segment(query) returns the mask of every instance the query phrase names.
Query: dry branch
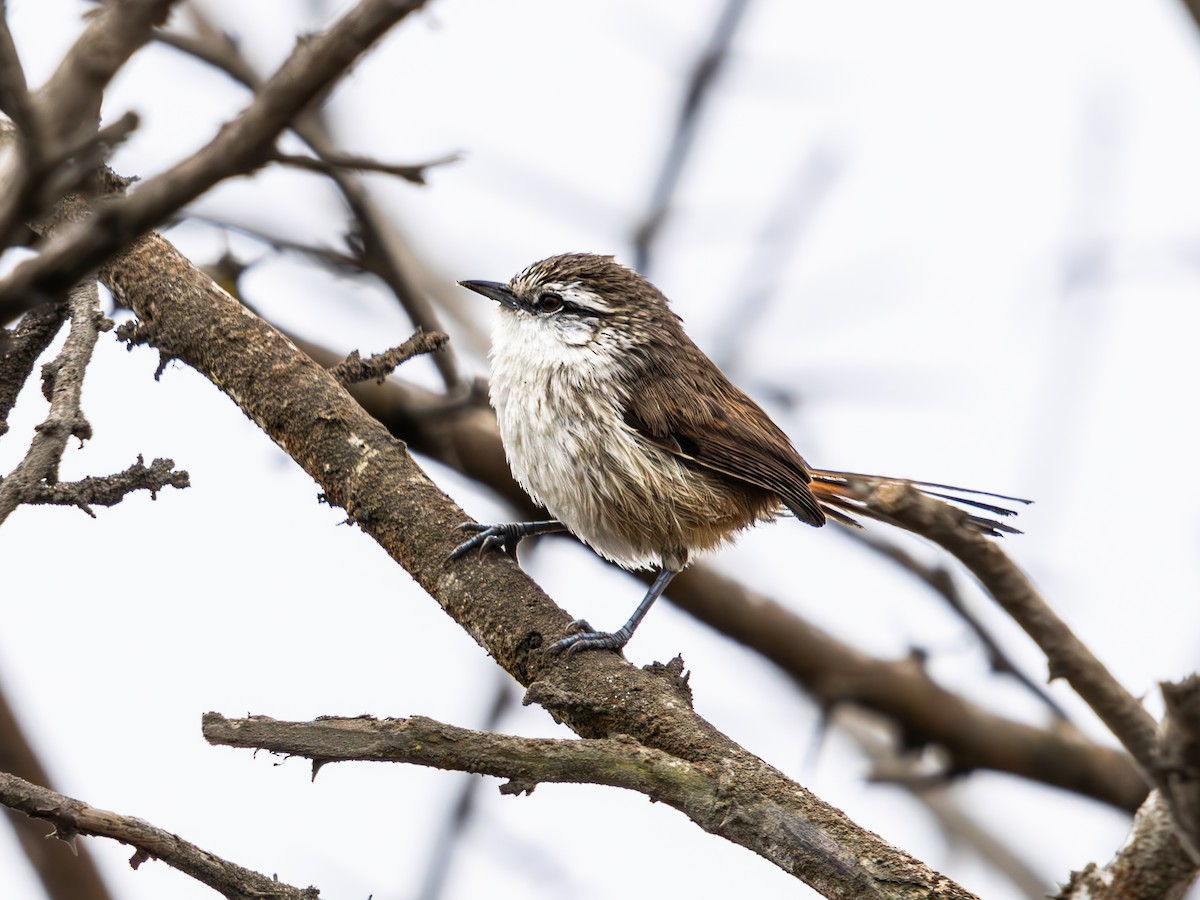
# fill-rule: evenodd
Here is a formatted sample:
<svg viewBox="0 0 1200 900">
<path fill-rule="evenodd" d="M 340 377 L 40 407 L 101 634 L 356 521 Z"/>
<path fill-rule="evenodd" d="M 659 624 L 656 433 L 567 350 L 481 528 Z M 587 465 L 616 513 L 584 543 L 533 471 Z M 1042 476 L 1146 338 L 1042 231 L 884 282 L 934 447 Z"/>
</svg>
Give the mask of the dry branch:
<svg viewBox="0 0 1200 900">
<path fill-rule="evenodd" d="M 62 350 L 53 362 L 43 368 L 44 390 L 51 402 L 50 410 L 38 429 L 25 456 L 12 472 L 0 482 L 0 524 L 21 504 L 27 502 L 47 483 L 55 483 L 62 454 L 70 438 L 74 437 L 82 442 L 91 436 L 91 427 L 84 416 L 80 405 L 83 379 L 99 333 L 112 327 L 112 323 L 101 314 L 98 304 L 98 290 L 95 281 L 87 281 L 72 288 L 68 300 L 71 322 L 69 334 Z"/>
<path fill-rule="evenodd" d="M 961 525 L 964 513 L 904 485 L 894 484 L 867 491 L 865 498 L 903 527 L 940 545 L 961 561 L 979 580 L 999 605 L 1030 635 L 1047 656 L 1050 678 L 1064 677 L 1130 752 L 1149 780 L 1156 774 L 1157 725 L 1148 712 L 1119 682 L 1046 603 L 1029 580 L 995 542 Z"/>
<path fill-rule="evenodd" d="M 31 97 L 24 87 L 24 75 L 9 38 L 0 37 L 4 97 L 13 110 L 18 137 L 16 148 L 0 165 L 0 235 L 5 247 L 19 222 L 38 217 L 64 192 L 77 186 L 97 161 L 97 154 L 124 138 L 136 125 L 136 117 L 128 115 L 98 138 L 97 133 L 103 90 L 133 53 L 151 39 L 153 28 L 163 22 L 175 0 L 128 0 L 101 6 L 44 86 Z M 98 260 L 61 281 L 54 292 L 20 302 L 0 303 L 0 322 L 11 321 L 21 312 L 67 289 L 98 264 Z"/>
<path fill-rule="evenodd" d="M 415 356 L 435 352 L 447 344 L 448 337 L 443 333 L 419 331 L 402 344 L 387 351 L 363 359 L 356 350 L 351 352 L 345 360 L 332 368 L 330 372 L 337 381 L 344 386 L 371 380 L 381 383 L 400 365 Z"/>
<path fill-rule="evenodd" d="M 8 431 L 7 419 L 23 386 L 29 378 L 36 360 L 49 345 L 64 323 L 67 312 L 67 304 L 45 304 L 28 312 L 12 330 L 0 330 L 0 437 Z"/>
<path fill-rule="evenodd" d="M 336 147 L 324 116 L 301 116 L 289 125 L 328 168 L 326 173 L 341 192 L 352 217 L 351 240 L 357 255 L 352 263 L 376 276 L 385 284 L 405 310 L 415 328 L 429 332 L 441 331 L 435 308 L 413 282 L 405 267 L 406 248 L 396 228 L 357 175 L 338 166 L 337 161 L 347 159 Z M 192 19 L 199 36 L 193 37 L 165 31 L 157 35 L 160 41 L 209 64 L 252 90 L 258 91 L 261 80 L 234 40 L 215 26 L 197 9 L 192 9 Z M 433 359 L 447 389 L 456 392 L 463 386 L 452 348 L 448 347 Z"/>
<path fill-rule="evenodd" d="M 896 727 L 905 746 L 938 745 L 948 754 L 951 774 L 986 768 L 1009 773 L 1093 797 L 1133 813 L 1145 798 L 1148 788 L 1126 753 L 1090 742 L 1069 728 L 1042 729 L 998 716 L 935 683 L 921 666 L 910 660 L 889 661 L 871 657 L 804 619 L 782 605 L 701 563 L 688 569 L 674 580 L 666 598 L 707 624 L 765 656 L 794 678 L 823 707 L 852 703 L 886 716 Z M 481 392 L 476 401 L 447 404 L 441 396 L 412 385 L 392 381 L 382 385 L 366 383 L 353 386 L 350 391 L 371 414 L 416 451 L 457 470 L 496 491 L 529 518 L 540 516 L 509 473 L 494 417 Z M 323 365 L 335 365 L 338 356 L 314 343 L 293 337 L 298 346 Z"/>
<path fill-rule="evenodd" d="M 310 722 L 284 722 L 263 715 L 233 720 L 212 711 L 203 717 L 202 731 L 209 744 L 252 749 L 311 759 L 315 771 L 325 763 L 351 761 L 401 762 L 446 770 L 488 775 L 508 780 L 502 793 L 529 793 L 540 783 L 598 784 L 633 790 L 670 805 L 701 821 L 722 805 L 726 787 L 713 774 L 676 757 L 649 748 L 627 737 L 614 739 L 533 739 L 463 728 L 420 717 L 393 719 L 326 717 Z"/>
<path fill-rule="evenodd" d="M 141 819 L 96 808 L 9 774 L 0 772 L 0 803 L 32 818 L 46 820 L 55 827 L 50 836 L 58 838 L 74 847 L 77 834 L 111 838 L 136 848 L 129 865 L 134 868 L 151 859 L 157 859 L 207 885 L 232 900 L 317 900 L 319 892 L 314 888 L 299 889 L 227 861 Z"/>
<path fill-rule="evenodd" d="M 342 170 L 357 172 L 369 172 L 394 176 L 418 185 L 426 185 L 425 175 L 428 169 L 454 162 L 460 158 L 458 154 L 451 154 L 421 163 L 411 164 L 386 163 L 369 157 L 343 153 L 329 152 L 316 157 L 279 153 L 274 156 L 274 161 L 293 167 L 332 176 Z"/>
<path fill-rule="evenodd" d="M 264 83 L 252 101 L 238 117 L 226 124 L 209 144 L 164 173 L 149 180 L 127 197 L 102 205 L 88 224 L 62 230 L 40 255 L 21 264 L 0 283 L 0 322 L 63 292 L 143 232 L 160 223 L 222 179 L 254 170 L 271 159 L 276 138 L 302 111 L 321 98 L 369 47 L 403 17 L 423 5 L 424 0 L 363 0 L 327 30 L 302 41 L 276 73 Z"/>
<path fill-rule="evenodd" d="M 1196 876 L 1196 868 L 1183 851 L 1174 833 L 1171 815 L 1158 792 L 1154 791 L 1136 814 L 1131 832 L 1124 845 L 1107 865 L 1088 864 L 1083 870 L 1073 873 L 1068 883 L 1054 896 L 1052 900 L 1182 900 Z"/>
<path fill-rule="evenodd" d="M 225 392 L 320 484 L 329 503 L 345 508 L 352 519 L 387 550 L 512 676 L 531 687 L 526 698 L 543 705 L 583 737 L 597 738 L 626 733 L 642 744 L 705 770 L 724 784 L 723 804 L 698 824 L 750 849 L 832 898 L 909 897 L 917 889 L 930 898 L 971 896 L 962 888 L 853 823 L 839 812 L 749 753 L 693 713 L 676 677 L 637 670 L 615 654 L 588 654 L 572 660 L 545 659 L 536 648 L 566 633 L 570 619 L 506 557 L 450 563 L 447 556 L 459 540 L 454 526 L 467 518 L 416 466 L 403 446 L 344 392 L 331 375 L 212 283 L 160 236 L 149 234 L 101 269 L 101 278 L 141 321 L 125 333 L 191 365 Z"/>
<path fill-rule="evenodd" d="M 93 506 L 114 506 L 130 493 L 140 490 L 149 491 L 152 500 L 166 486 L 182 489 L 190 486 L 189 473 L 175 470 L 173 460 L 157 458 L 147 467 L 141 454 L 135 463 L 121 472 L 106 476 L 89 476 L 74 482 L 42 483 L 34 486 L 23 500 L 25 504 L 75 506 L 94 518 Z"/>
<path fill-rule="evenodd" d="M 1161 687 L 1166 709 L 1159 753 L 1159 762 L 1163 793 L 1182 841 L 1194 862 L 1200 864 L 1200 676 L 1194 675 L 1178 683 L 1163 683 Z"/>
</svg>

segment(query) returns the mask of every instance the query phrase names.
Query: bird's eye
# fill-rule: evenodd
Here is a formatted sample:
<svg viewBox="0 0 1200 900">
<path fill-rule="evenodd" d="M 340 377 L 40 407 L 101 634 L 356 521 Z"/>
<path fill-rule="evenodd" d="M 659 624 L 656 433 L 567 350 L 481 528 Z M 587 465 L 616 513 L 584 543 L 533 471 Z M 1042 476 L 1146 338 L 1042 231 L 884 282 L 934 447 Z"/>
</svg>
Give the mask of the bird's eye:
<svg viewBox="0 0 1200 900">
<path fill-rule="evenodd" d="M 546 313 L 553 313 L 558 311 L 564 306 L 564 302 L 562 298 L 559 294 L 552 292 L 545 292 L 540 294 L 536 301 L 536 308 L 539 312 Z"/>
</svg>

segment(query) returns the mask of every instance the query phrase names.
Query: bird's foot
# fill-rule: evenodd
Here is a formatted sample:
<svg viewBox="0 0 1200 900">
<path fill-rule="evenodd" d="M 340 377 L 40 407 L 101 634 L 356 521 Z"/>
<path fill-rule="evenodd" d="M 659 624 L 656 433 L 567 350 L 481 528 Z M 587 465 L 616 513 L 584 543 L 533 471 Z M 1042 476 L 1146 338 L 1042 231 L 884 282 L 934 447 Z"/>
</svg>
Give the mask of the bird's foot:
<svg viewBox="0 0 1200 900">
<path fill-rule="evenodd" d="M 630 640 L 632 632 L 624 627 L 615 632 L 601 632 L 592 630 L 590 625 L 585 620 L 574 620 L 568 625 L 568 629 L 578 629 L 576 633 L 568 635 L 548 647 L 546 652 L 553 655 L 565 652 L 569 657 L 581 652 L 592 650 L 611 650 L 619 652 Z"/>
<path fill-rule="evenodd" d="M 459 524 L 458 530 L 476 532 L 473 536 L 456 546 L 449 555 L 449 559 L 459 559 L 471 551 L 477 549 L 481 555 L 492 547 L 498 548 L 515 559 L 519 541 L 528 534 L 524 527 L 525 523 L 509 523 L 490 525 L 473 522 Z"/>
<path fill-rule="evenodd" d="M 457 530 L 477 532 L 474 536 L 455 547 L 449 555 L 449 559 L 457 559 L 474 549 L 478 549 L 481 554 L 491 547 L 497 547 L 515 559 L 518 544 L 525 537 L 565 531 L 566 527 L 556 520 L 533 521 L 486 525 L 474 522 L 461 523 Z"/>
</svg>

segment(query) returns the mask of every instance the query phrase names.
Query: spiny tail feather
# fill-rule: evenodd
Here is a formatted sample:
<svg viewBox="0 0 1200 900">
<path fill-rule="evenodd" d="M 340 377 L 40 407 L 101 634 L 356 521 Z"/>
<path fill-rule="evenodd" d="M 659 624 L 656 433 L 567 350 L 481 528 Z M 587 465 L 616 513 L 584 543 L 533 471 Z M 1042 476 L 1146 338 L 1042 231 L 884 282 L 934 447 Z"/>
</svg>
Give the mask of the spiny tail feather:
<svg viewBox="0 0 1200 900">
<path fill-rule="evenodd" d="M 858 497 L 856 485 L 909 484 L 927 496 L 990 513 L 994 516 L 1005 517 L 1016 515 L 1018 511 L 1010 506 L 987 502 L 976 498 L 986 497 L 1012 504 L 1029 505 L 1032 501 L 1000 494 L 936 483 L 867 475 L 858 473 L 814 469 L 809 471 L 812 478 L 811 488 L 820 506 L 831 518 L 844 524 L 861 527 L 855 517 L 859 516 L 897 525 L 889 516 L 870 507 Z M 998 537 L 1007 534 L 1021 534 L 1019 530 L 997 519 L 968 512 L 967 523 L 985 535 Z"/>
</svg>

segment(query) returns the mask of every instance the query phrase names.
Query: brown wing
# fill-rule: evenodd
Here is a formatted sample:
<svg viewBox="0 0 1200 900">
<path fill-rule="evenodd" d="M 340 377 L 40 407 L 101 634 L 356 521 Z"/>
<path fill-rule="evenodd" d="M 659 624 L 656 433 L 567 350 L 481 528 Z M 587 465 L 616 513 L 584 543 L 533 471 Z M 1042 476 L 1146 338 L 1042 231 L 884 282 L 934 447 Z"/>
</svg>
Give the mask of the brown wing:
<svg viewBox="0 0 1200 900">
<path fill-rule="evenodd" d="M 654 445 L 685 460 L 729 478 L 775 493 L 798 518 L 818 527 L 826 519 L 808 484 L 811 480 L 806 464 L 789 440 L 760 407 L 716 370 L 691 373 L 692 377 L 648 377 L 634 388 L 624 417 L 626 423 Z M 684 397 L 695 398 L 694 402 L 683 402 Z"/>
</svg>

